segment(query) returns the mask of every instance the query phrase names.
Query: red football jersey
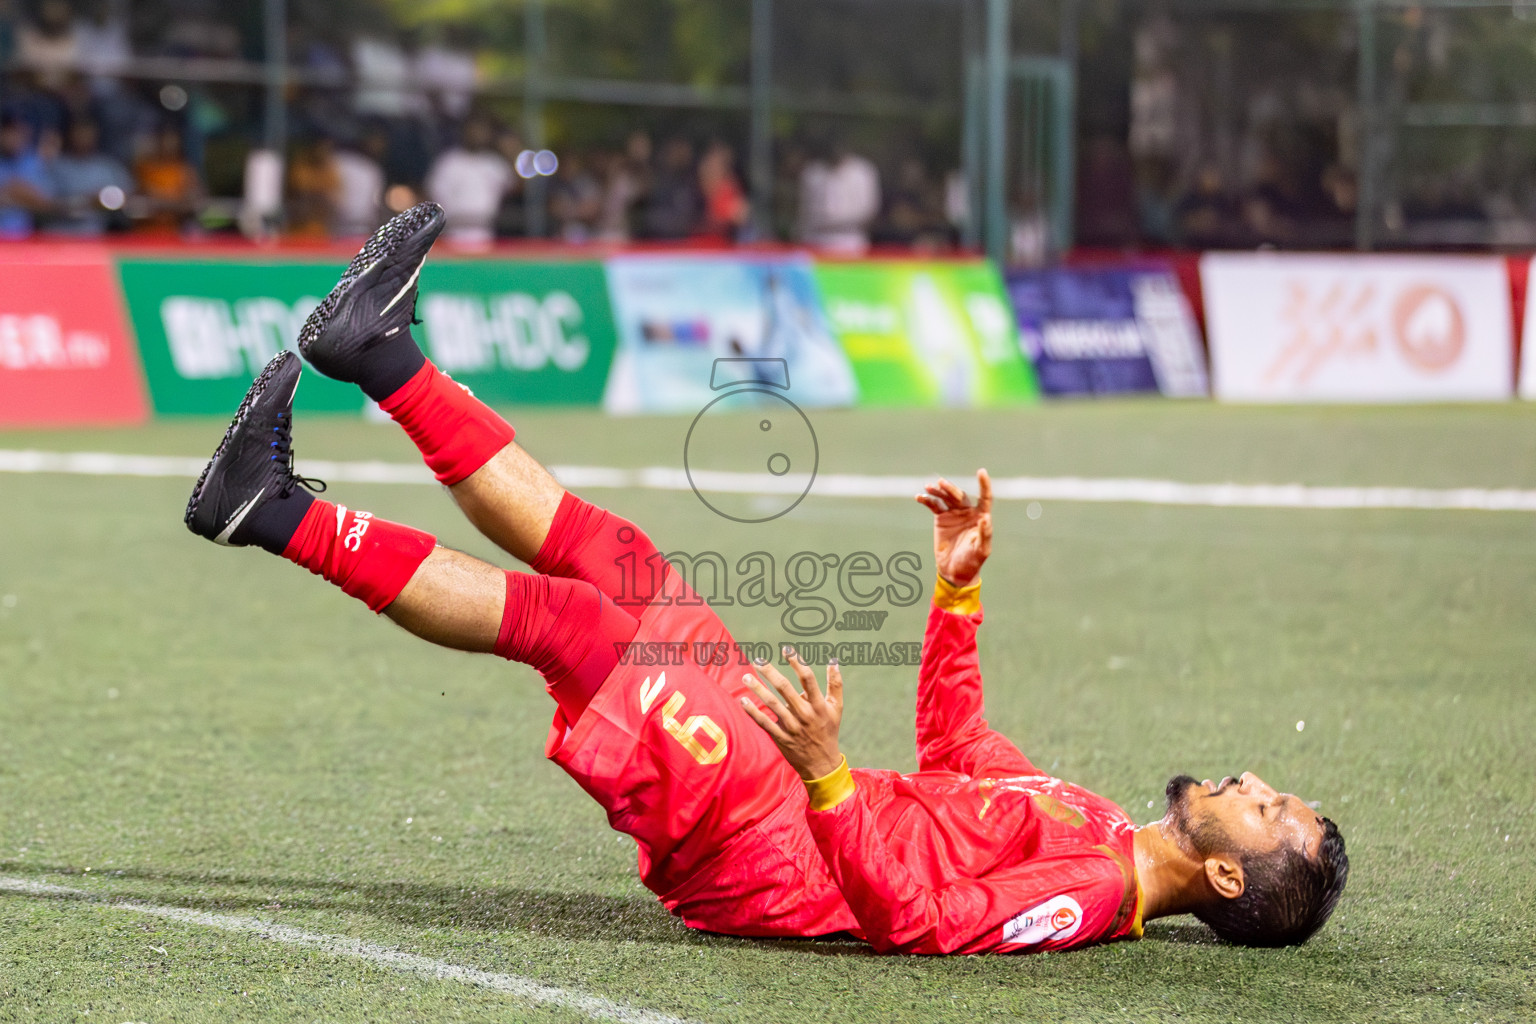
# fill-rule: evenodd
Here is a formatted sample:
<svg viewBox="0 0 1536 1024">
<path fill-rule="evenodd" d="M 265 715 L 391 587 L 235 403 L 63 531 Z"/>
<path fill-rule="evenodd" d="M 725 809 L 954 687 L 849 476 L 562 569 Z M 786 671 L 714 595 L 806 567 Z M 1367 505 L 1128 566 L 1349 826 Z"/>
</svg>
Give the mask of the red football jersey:
<svg viewBox="0 0 1536 1024">
<path fill-rule="evenodd" d="M 747 692 L 739 663 L 617 667 L 576 724 L 557 713 L 546 752 L 604 806 L 614 827 L 637 839 L 642 880 L 692 926 L 744 936 L 810 936 L 848 930 L 884 952 L 937 953 L 1059 949 L 1140 934 L 1139 893 L 1134 869 L 1133 824 L 1114 803 L 1042 773 L 984 720 L 976 634 L 982 618 L 975 588 L 957 591 L 940 583 L 925 635 L 916 714 L 918 773 L 855 769 L 853 793 L 827 810 L 812 809 L 805 787 L 736 700 Z M 731 640 L 715 613 L 674 580 L 642 615 L 637 643 L 665 642 L 689 651 Z M 856 677 L 849 685 L 857 708 Z"/>
</svg>

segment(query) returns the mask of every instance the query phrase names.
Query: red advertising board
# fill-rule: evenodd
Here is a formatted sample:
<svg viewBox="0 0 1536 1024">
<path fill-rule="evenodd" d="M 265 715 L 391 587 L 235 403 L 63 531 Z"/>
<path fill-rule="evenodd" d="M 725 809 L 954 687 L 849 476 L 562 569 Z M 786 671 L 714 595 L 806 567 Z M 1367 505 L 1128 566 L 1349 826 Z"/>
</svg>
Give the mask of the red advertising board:
<svg viewBox="0 0 1536 1024">
<path fill-rule="evenodd" d="M 149 412 L 141 370 L 128 330 L 114 267 L 107 249 L 90 245 L 0 245 L 0 426 L 106 425 L 143 422 Z"/>
</svg>

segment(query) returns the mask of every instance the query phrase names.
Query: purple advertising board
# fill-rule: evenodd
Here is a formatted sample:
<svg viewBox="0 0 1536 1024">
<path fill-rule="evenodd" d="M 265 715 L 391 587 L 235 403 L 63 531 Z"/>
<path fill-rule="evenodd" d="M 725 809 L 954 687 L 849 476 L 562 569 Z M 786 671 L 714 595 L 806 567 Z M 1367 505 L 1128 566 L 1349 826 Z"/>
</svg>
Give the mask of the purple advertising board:
<svg viewBox="0 0 1536 1024">
<path fill-rule="evenodd" d="M 1172 272 L 1145 266 L 1133 268 L 1069 268 L 1011 272 L 1006 285 L 1020 330 L 1020 345 L 1035 367 L 1042 391 L 1048 395 L 1086 395 L 1149 392 L 1178 397 L 1205 396 L 1209 390 L 1203 351 L 1193 314 Z"/>
</svg>

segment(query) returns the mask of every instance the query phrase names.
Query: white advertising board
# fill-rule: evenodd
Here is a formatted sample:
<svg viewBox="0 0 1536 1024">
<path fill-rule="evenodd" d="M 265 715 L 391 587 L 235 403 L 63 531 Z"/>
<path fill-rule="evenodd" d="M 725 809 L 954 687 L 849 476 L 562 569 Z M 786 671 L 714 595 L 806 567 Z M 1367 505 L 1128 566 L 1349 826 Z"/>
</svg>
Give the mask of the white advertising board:
<svg viewBox="0 0 1536 1024">
<path fill-rule="evenodd" d="M 1213 253 L 1202 256 L 1200 270 L 1206 309 L 1214 394 L 1222 400 L 1249 402 L 1362 402 L 1503 400 L 1513 392 L 1513 333 L 1510 289 L 1504 261 L 1498 257 Z"/>
</svg>

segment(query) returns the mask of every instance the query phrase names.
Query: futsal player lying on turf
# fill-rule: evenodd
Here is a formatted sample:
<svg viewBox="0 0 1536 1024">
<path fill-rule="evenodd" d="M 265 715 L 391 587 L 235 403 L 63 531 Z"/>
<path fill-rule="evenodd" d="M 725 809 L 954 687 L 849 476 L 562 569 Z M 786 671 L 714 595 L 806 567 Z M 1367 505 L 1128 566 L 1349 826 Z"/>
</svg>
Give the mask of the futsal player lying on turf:
<svg viewBox="0 0 1536 1024">
<path fill-rule="evenodd" d="M 1057 949 L 1140 935 L 1145 919 L 1192 912 L 1235 943 L 1274 945 L 1302 942 L 1328 919 L 1348 875 L 1344 845 L 1333 823 L 1249 773 L 1213 784 L 1182 775 L 1168 783 L 1166 817 L 1139 829 L 1112 802 L 1042 772 L 984 720 L 976 634 L 982 619 L 978 575 L 991 545 L 990 482 L 983 471 L 977 503 L 943 480 L 917 498 L 934 513 L 937 580 L 922 653 L 916 711 L 918 773 L 849 768 L 837 745 L 844 684 L 837 665 L 828 666 L 826 689 L 792 653 L 787 659 L 801 689 L 767 663 L 745 678 L 740 665 L 643 667 L 621 664 L 620 652 L 633 642 L 732 643 L 710 606 L 697 599 L 638 527 L 567 492 L 514 441 L 514 429 L 426 360 L 410 335 L 418 271 L 444 222 L 439 207 L 424 203 L 389 222 L 368 244 L 303 329 L 299 347 L 320 372 L 358 385 L 404 428 L 475 527 L 535 572 L 508 572 L 437 544 L 429 534 L 311 496 L 291 469 L 291 408 L 302 362 L 291 351 L 278 355 L 258 377 L 190 498 L 185 521 L 194 532 L 223 544 L 259 546 L 308 568 L 423 639 L 448 647 L 497 655 L 538 668 L 556 705 L 546 753 L 606 809 L 612 827 L 636 839 L 642 882 L 690 926 L 745 936 L 812 936 L 848 930 L 883 952 L 938 953 Z M 648 590 L 626 596 L 620 567 L 660 566 Z"/>
</svg>

